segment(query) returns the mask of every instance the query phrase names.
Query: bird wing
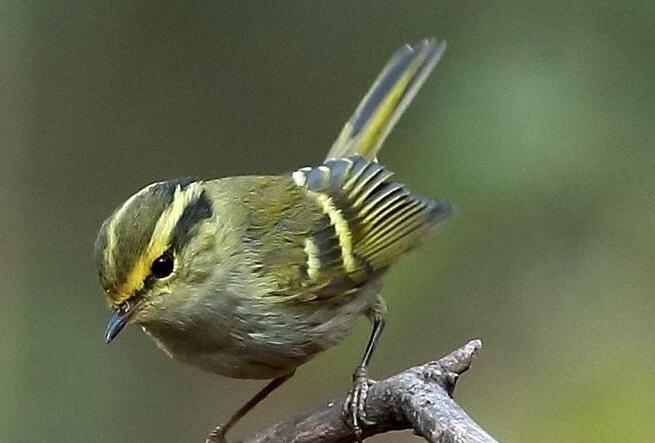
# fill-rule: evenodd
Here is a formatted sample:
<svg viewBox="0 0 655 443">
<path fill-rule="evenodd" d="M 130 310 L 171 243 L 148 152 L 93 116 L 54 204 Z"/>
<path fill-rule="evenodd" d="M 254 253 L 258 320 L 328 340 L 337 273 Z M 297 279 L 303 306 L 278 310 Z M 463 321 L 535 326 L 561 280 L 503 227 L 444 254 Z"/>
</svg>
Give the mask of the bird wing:
<svg viewBox="0 0 655 443">
<path fill-rule="evenodd" d="M 253 261 L 259 282 L 267 288 L 266 294 L 278 296 L 283 300 L 307 300 L 333 297 L 349 293 L 359 288 L 384 271 L 403 254 L 417 245 L 421 237 L 453 212 L 449 204 L 424 198 L 411 193 L 400 183 L 390 180 L 392 173 L 377 163 L 357 155 L 328 161 L 318 167 L 304 168 L 293 173 L 291 178 L 282 177 L 272 183 L 270 177 L 265 180 L 267 190 L 259 189 L 255 194 L 260 203 L 248 206 L 262 209 L 251 211 L 245 242 L 257 256 Z"/>
</svg>

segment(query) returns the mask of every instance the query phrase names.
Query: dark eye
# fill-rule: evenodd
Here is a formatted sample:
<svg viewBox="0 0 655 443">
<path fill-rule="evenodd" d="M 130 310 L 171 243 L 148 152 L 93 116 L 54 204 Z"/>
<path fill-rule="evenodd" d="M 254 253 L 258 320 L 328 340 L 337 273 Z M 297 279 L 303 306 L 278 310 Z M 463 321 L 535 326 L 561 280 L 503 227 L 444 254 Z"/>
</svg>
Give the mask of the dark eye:
<svg viewBox="0 0 655 443">
<path fill-rule="evenodd" d="M 167 253 L 154 260 L 151 266 L 151 271 L 152 275 L 156 278 L 161 279 L 168 277 L 173 272 L 174 268 L 174 258 L 169 254 Z"/>
</svg>

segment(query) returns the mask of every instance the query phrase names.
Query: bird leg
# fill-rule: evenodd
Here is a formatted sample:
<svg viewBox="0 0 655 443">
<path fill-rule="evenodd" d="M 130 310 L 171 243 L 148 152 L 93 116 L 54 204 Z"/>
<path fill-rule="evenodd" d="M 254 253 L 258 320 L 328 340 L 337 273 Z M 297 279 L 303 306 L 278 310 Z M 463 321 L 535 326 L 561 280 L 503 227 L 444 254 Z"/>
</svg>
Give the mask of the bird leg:
<svg viewBox="0 0 655 443">
<path fill-rule="evenodd" d="M 362 424 L 367 425 L 375 424 L 367 418 L 365 409 L 369 386 L 375 382 L 368 378 L 368 367 L 373 353 L 379 341 L 380 337 L 385 325 L 385 321 L 380 314 L 375 313 L 372 317 L 373 323 L 373 328 L 367 344 L 362 362 L 356 369 L 353 374 L 353 387 L 346 400 L 343 407 L 343 411 L 346 421 L 352 428 L 358 442 L 362 442 Z"/>
<path fill-rule="evenodd" d="M 232 415 L 226 423 L 218 426 L 210 433 L 205 442 L 206 443 L 226 443 L 225 434 L 243 417 L 271 393 L 294 375 L 295 370 L 287 374 L 274 379 L 270 382 L 245 404 L 235 413 Z"/>
</svg>

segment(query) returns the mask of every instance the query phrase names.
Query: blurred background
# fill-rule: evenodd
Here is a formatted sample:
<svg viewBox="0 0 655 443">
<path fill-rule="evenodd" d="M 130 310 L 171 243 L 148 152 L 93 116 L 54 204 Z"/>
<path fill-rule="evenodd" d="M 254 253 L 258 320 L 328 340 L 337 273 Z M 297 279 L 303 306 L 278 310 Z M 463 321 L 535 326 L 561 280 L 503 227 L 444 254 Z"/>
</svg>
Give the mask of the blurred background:
<svg viewBox="0 0 655 443">
<path fill-rule="evenodd" d="M 444 354 L 477 336 L 486 346 L 456 390 L 456 399 L 479 423 L 500 440 L 513 442 L 594 441 L 655 441 L 655 253 L 655 2 L 459 1 L 258 2 L 0 1 L 0 5 L 0 192 L 2 215 L 0 230 L 0 442 L 197 442 L 260 388 L 263 383 L 225 379 L 180 366 L 164 356 L 138 328 L 131 327 L 108 347 L 101 338 L 109 314 L 97 283 L 91 250 L 100 222 L 129 195 L 152 181 L 187 175 L 204 177 L 285 171 L 319 161 L 388 57 L 402 44 L 432 35 L 449 40 L 446 55 L 387 143 L 380 159 L 417 193 L 449 199 L 460 207 L 460 214 L 387 275 L 385 293 L 389 305 L 388 326 L 372 366 L 372 376 L 379 379 Z M 369 331 L 364 320 L 348 340 L 308 364 L 236 429 L 233 439 L 346 392 Z M 419 439 L 407 431 L 373 438 L 373 442 L 407 442 Z"/>
</svg>

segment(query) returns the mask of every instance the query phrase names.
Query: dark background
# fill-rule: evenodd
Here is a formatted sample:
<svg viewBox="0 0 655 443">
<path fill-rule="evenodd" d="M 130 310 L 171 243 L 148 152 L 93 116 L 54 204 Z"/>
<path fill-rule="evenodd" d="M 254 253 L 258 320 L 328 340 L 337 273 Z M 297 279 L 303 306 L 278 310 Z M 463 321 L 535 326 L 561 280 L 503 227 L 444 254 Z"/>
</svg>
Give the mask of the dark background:
<svg viewBox="0 0 655 443">
<path fill-rule="evenodd" d="M 108 347 L 101 338 L 108 314 L 96 278 L 91 249 L 99 225 L 115 206 L 147 183 L 185 174 L 203 177 L 284 171 L 320 161 L 382 65 L 401 44 L 434 34 L 449 41 L 445 57 L 387 143 L 380 159 L 416 192 L 457 202 L 461 214 L 389 273 L 384 291 L 390 308 L 388 327 L 371 369 L 377 379 L 447 352 L 475 336 L 486 344 L 472 371 L 461 380 L 455 398 L 490 432 L 502 441 L 652 441 L 655 437 L 655 303 L 654 298 L 655 190 L 655 1 L 345 2 L 142 2 L 0 1 L 0 245 L 0 442 L 160 442 L 197 441 L 260 387 L 262 383 L 223 379 L 174 364 L 133 326 Z M 244 421 L 233 438 L 346 392 L 368 334 L 364 320 L 349 339 L 302 368 L 293 380 Z M 416 441 L 409 432 L 371 439 L 378 442 Z"/>
</svg>

